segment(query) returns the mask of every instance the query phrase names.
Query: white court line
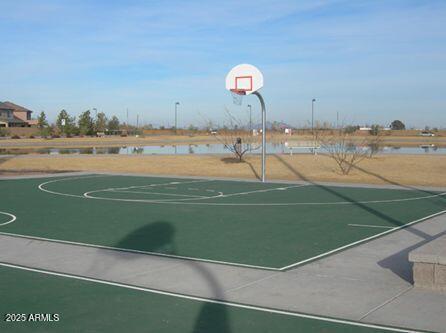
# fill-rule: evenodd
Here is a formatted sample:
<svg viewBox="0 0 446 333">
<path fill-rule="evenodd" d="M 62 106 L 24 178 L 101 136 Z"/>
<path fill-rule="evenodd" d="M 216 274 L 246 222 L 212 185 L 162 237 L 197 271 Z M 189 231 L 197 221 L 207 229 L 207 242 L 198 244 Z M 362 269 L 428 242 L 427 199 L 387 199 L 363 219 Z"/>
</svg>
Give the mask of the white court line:
<svg viewBox="0 0 446 333">
<path fill-rule="evenodd" d="M 139 188 L 143 189 L 144 188 L 156 187 L 174 185 L 184 184 L 197 183 L 205 182 L 209 182 L 212 180 L 194 180 L 196 181 L 176 182 L 178 181 L 173 182 L 161 183 L 150 184 L 133 186 L 128 187 L 116 188 L 117 189 L 121 189 L 125 190 L 126 189 Z"/>
<path fill-rule="evenodd" d="M 75 177 L 59 179 L 45 182 L 38 185 L 39 189 L 45 192 L 53 194 L 72 197 L 102 200 L 128 202 L 134 202 L 168 204 L 172 204 L 176 205 L 180 204 L 187 205 L 197 205 L 220 206 L 286 206 L 309 205 L 351 205 L 375 203 L 389 203 L 409 201 L 419 200 L 437 197 L 446 195 L 446 192 L 436 194 L 427 196 L 409 198 L 365 201 L 349 201 L 327 202 L 294 202 L 270 203 L 266 202 L 262 203 L 230 203 L 208 202 L 203 202 L 199 200 L 205 200 L 223 197 L 222 192 L 218 195 L 204 198 L 190 199 L 179 199 L 176 201 L 162 200 L 164 199 L 155 200 L 133 199 L 113 198 L 95 197 L 88 194 L 112 189 L 95 190 L 87 192 L 81 195 L 68 194 L 49 190 L 44 188 L 45 185 L 56 182 L 66 180 L 84 178 L 93 178 L 99 176 L 91 176 L 89 177 Z M 246 194 L 246 192 L 229 194 L 227 196 Z M 276 190 L 284 188 L 282 187 L 278 188 L 268 189 L 269 190 Z M 187 202 L 187 200 L 192 200 L 199 201 L 201 202 Z M 298 186 L 311 186 L 306 184 Z M 118 189 L 128 189 L 126 188 L 115 188 Z M 267 190 L 258 190 L 262 192 Z M 255 190 L 250 192 L 255 193 Z"/>
<path fill-rule="evenodd" d="M 113 188 L 111 189 L 97 190 L 85 192 L 83 195 L 85 198 L 94 199 L 110 200 L 136 202 L 164 203 L 177 203 L 182 203 L 188 200 L 192 200 L 196 201 L 201 200 L 207 200 L 217 198 L 222 198 L 235 196 L 246 195 L 256 193 L 262 193 L 279 190 L 284 190 L 293 188 L 297 188 L 305 186 L 310 186 L 307 184 L 300 185 L 295 185 L 284 187 L 280 187 L 249 191 L 245 192 L 241 192 L 226 194 L 226 195 L 222 192 L 218 192 L 218 195 L 206 197 L 207 196 L 202 196 L 202 198 L 178 199 L 177 201 L 158 199 L 143 200 L 137 199 L 106 198 L 105 197 L 93 196 L 90 194 L 114 190 Z M 250 205 L 252 204 L 236 204 L 228 203 L 230 204 L 220 203 L 202 203 L 208 205 Z M 200 202 L 198 203 L 184 203 L 187 204 L 203 204 Z M 264 205 L 263 203 L 258 205 Z M 258 204 L 253 204 L 254 205 Z"/>
<path fill-rule="evenodd" d="M 315 260 L 335 253 L 340 251 L 360 244 L 374 239 L 393 232 L 407 227 L 414 224 L 442 214 L 446 213 L 446 210 L 441 211 L 405 224 L 385 231 L 369 237 L 359 240 L 337 248 L 318 255 L 280 268 L 281 271 L 285 271 Z"/>
<path fill-rule="evenodd" d="M 280 187 L 272 188 L 242 192 L 233 193 L 227 194 L 223 194 L 223 192 L 218 192 L 219 194 L 215 196 L 199 196 L 203 199 L 223 198 L 228 197 L 258 193 L 262 193 L 279 190 L 284 190 L 293 188 L 297 188 L 305 186 L 308 186 L 308 184 L 302 184 L 298 185 L 294 185 L 285 187 Z M 116 192 L 121 192 L 125 193 L 124 191 L 120 191 L 113 189 L 108 189 L 104 190 L 97 190 L 93 191 L 85 192 L 83 196 L 88 198 L 97 199 L 102 199 L 102 197 L 95 197 L 91 196 L 92 193 L 96 193 L 109 190 Z M 154 199 L 149 201 L 155 202 L 162 201 L 162 199 Z M 141 193 L 146 194 L 143 192 L 137 192 L 133 191 L 127 193 Z M 215 192 L 215 190 L 206 189 L 206 191 L 211 192 Z M 197 197 L 197 196 L 187 195 L 180 195 L 183 196 Z M 189 190 L 199 190 L 196 188 L 189 188 Z M 151 193 L 157 194 L 154 192 L 148 192 Z M 162 192 L 158 194 L 163 194 Z M 193 200 L 194 198 L 190 199 Z M 132 200 L 134 199 L 129 199 Z"/>
<path fill-rule="evenodd" d="M 84 198 L 83 196 L 72 194 L 58 192 L 49 190 L 44 188 L 45 185 L 52 183 L 69 180 L 72 179 L 84 179 L 100 177 L 105 177 L 109 175 L 94 175 L 92 176 L 83 176 L 79 177 L 63 178 L 49 181 L 39 184 L 38 187 L 41 191 L 46 192 L 52 194 L 65 196 L 69 197 Z"/>
<path fill-rule="evenodd" d="M 235 196 L 251 194 L 256 193 L 262 193 L 279 190 L 284 190 L 293 188 L 297 188 L 305 186 L 308 186 L 308 184 L 302 184 L 300 185 L 295 185 L 284 187 L 272 188 L 242 192 L 233 193 L 225 194 L 222 192 L 218 192 L 217 191 L 218 195 L 212 196 L 206 197 L 208 196 L 202 196 L 203 199 L 199 199 L 202 200 L 217 198 L 222 198 Z M 92 192 L 87 192 L 87 194 L 93 193 L 97 191 L 90 191 Z M 216 192 L 213 190 L 205 190 L 211 192 Z M 99 197 L 93 197 L 89 196 L 87 197 L 96 198 L 101 198 Z M 187 200 L 189 199 L 184 199 Z M 193 200 L 195 199 L 190 199 Z"/>
<path fill-rule="evenodd" d="M 389 327 L 376 324 L 370 324 L 340 319 L 336 319 L 317 315 L 313 315 L 283 310 L 239 303 L 235 303 L 228 301 L 218 300 L 202 297 L 188 295 L 132 285 L 93 278 L 71 274 L 61 273 L 40 269 L 33 268 L 12 264 L 0 262 L 0 266 L 49 275 L 96 283 L 123 288 L 178 298 L 202 302 L 222 305 L 236 308 L 252 310 L 301 318 L 316 320 L 338 324 L 377 329 L 394 332 L 413 333 L 422 333 L 419 331 Z"/>
<path fill-rule="evenodd" d="M 5 232 L 0 232 L 0 235 L 10 236 L 52 242 L 64 244 L 74 245 L 95 248 L 125 252 L 163 257 L 177 259 L 188 260 L 192 261 L 209 263 L 214 264 L 227 265 L 246 268 L 259 269 L 273 271 L 280 271 L 281 269 L 277 268 L 238 263 L 223 261 L 208 259 L 169 254 L 131 249 L 114 247 L 110 246 L 101 245 L 79 242 L 64 240 L 41 237 Z"/>
<path fill-rule="evenodd" d="M 396 227 L 385 226 L 377 225 L 360 224 L 348 224 L 348 226 L 357 227 L 363 227 L 378 228 L 395 229 Z"/>
<path fill-rule="evenodd" d="M 178 194 L 169 193 L 155 192 L 147 191 L 149 192 L 134 191 L 116 190 L 112 189 L 107 192 L 127 193 L 144 194 L 153 194 L 171 196 L 189 197 L 196 198 L 209 198 L 205 196 L 194 195 Z M 107 191 L 107 190 L 103 190 L 106 191 Z"/>
<path fill-rule="evenodd" d="M 6 215 L 10 217 L 11 219 L 6 222 L 2 223 L 0 223 L 0 226 L 4 226 L 8 224 L 13 223 L 15 220 L 16 222 L 17 217 L 15 215 L 5 212 L 0 212 L 0 214 Z"/>
<path fill-rule="evenodd" d="M 222 198 L 235 196 L 242 195 L 257 193 L 262 193 L 279 190 L 284 190 L 292 188 L 297 188 L 305 186 L 308 186 L 308 184 L 304 184 L 300 185 L 296 185 L 284 187 L 269 188 L 267 189 L 256 190 L 244 192 L 241 192 L 217 196 L 216 197 Z"/>
<path fill-rule="evenodd" d="M 112 175 L 95 175 L 91 176 L 74 177 L 57 179 L 44 182 L 38 185 L 39 190 L 52 194 L 70 197 L 82 198 L 83 199 L 87 198 L 86 196 L 80 195 L 65 193 L 53 191 L 45 188 L 44 186 L 48 184 L 53 183 L 70 180 L 80 179 L 84 179 L 102 177 L 117 177 Z M 118 188 L 99 190 L 95 191 L 91 191 L 91 192 L 108 191 L 118 189 L 125 189 L 143 187 L 156 186 L 160 186 L 169 185 L 173 182 L 167 182 L 169 183 L 154 184 L 150 185 L 138 186 Z M 211 180 L 202 180 L 198 181 L 194 181 L 184 182 L 185 183 L 208 182 Z M 90 198 L 101 199 L 106 200 L 106 198 L 98 198 L 92 197 Z M 179 184 L 181 182 L 175 182 L 175 184 Z M 119 199 L 119 201 L 127 201 L 123 200 Z M 141 200 L 144 201 L 151 202 L 146 200 Z M 113 199 L 108 199 L 111 200 Z M 133 201 L 135 200 L 130 200 Z"/>
</svg>

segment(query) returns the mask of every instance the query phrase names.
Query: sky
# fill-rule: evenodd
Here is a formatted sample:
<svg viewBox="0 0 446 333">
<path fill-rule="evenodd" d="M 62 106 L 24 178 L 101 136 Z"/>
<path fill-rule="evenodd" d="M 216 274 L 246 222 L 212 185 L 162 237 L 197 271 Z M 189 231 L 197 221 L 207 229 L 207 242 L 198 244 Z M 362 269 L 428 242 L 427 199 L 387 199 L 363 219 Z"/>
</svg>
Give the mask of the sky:
<svg viewBox="0 0 446 333">
<path fill-rule="evenodd" d="M 110 0 L 0 0 L 0 101 L 11 101 L 37 112 L 44 110 L 51 121 L 62 108 L 74 115 L 93 108 L 124 120 L 128 109 L 130 123 L 135 123 L 137 114 L 141 123 L 173 126 L 175 102 L 179 102 L 178 112 L 179 126 L 202 125 L 208 119 L 218 123 L 225 122 L 225 109 L 241 118 L 247 115 L 247 104 L 252 104 L 254 115 L 259 116 L 259 104 L 255 96 L 246 96 L 242 106 L 234 106 L 230 94 L 225 90 L 224 79 L 229 69 L 240 63 L 249 63 L 258 67 L 264 74 L 264 86 L 261 91 L 266 103 L 268 119 L 285 122 L 295 126 L 307 126 L 311 118 L 311 102 L 314 97 L 315 120 L 335 123 L 338 114 L 341 124 L 388 124 L 395 119 L 400 119 L 409 127 L 446 127 L 446 1 L 384 0 L 363 1 L 281 0 L 170 1 Z"/>
</svg>

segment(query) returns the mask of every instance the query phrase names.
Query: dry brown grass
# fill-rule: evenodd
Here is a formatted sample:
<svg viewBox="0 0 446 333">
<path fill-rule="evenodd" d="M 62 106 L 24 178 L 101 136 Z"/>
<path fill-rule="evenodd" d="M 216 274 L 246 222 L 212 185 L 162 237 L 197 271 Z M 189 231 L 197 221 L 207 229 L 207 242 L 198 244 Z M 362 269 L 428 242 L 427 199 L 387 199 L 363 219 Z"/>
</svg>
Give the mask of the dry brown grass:
<svg viewBox="0 0 446 333">
<path fill-rule="evenodd" d="M 246 158 L 246 162 L 238 163 L 230 156 L 215 155 L 123 156 L 118 155 L 100 156 L 90 156 L 86 155 L 76 156 L 34 156 L 11 157 L 0 161 L 0 172 L 5 173 L 12 172 L 41 171 L 45 172 L 66 171 L 95 171 L 141 173 L 163 175 L 179 175 L 242 178 L 255 178 L 260 172 L 260 158 L 256 156 L 250 156 Z M 446 186 L 446 156 L 388 155 L 375 157 L 364 161 L 348 175 L 342 175 L 337 169 L 334 161 L 326 156 L 300 155 L 269 155 L 267 161 L 267 176 L 270 179 L 326 181 L 360 183 L 441 186 Z"/>
</svg>

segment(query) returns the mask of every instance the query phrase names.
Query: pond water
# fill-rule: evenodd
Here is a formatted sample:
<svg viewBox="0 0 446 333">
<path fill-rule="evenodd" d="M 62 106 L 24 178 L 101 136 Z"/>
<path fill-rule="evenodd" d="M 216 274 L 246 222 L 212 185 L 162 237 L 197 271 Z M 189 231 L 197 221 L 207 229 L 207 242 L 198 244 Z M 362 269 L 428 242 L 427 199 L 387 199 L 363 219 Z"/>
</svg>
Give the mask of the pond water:
<svg viewBox="0 0 446 333">
<path fill-rule="evenodd" d="M 49 148 L 27 149 L 12 149 L 8 148 L 0 149 L 0 155 L 42 154 L 51 155 L 74 154 L 90 154 L 94 155 L 107 154 L 130 155 L 154 155 L 159 154 L 164 155 L 181 154 L 179 155 L 196 154 L 226 154 L 231 153 L 221 144 L 200 144 L 196 145 L 192 144 L 190 145 L 171 145 L 149 146 L 102 147 L 76 148 Z M 387 146 L 375 147 L 378 154 L 446 154 L 446 147 L 439 147 L 432 145 L 408 147 L 393 147 Z M 289 148 L 284 144 L 280 143 L 276 144 L 272 143 L 267 143 L 267 153 L 290 153 Z M 292 154 L 306 154 L 311 153 L 310 149 L 294 149 Z M 261 149 L 251 151 L 251 153 L 261 153 Z M 320 149 L 319 152 L 324 153 L 324 149 Z"/>
</svg>

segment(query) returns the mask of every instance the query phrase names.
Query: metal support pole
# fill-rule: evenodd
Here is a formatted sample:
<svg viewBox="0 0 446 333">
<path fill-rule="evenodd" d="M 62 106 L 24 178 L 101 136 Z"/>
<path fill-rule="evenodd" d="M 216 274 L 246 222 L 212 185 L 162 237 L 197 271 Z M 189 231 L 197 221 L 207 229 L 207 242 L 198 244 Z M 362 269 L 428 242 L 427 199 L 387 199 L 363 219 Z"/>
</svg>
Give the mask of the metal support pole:
<svg viewBox="0 0 446 333">
<path fill-rule="evenodd" d="M 252 106 L 250 105 L 248 105 L 249 111 L 250 109 L 249 114 L 249 125 L 250 135 L 252 135 Z"/>
<path fill-rule="evenodd" d="M 179 104 L 179 102 L 176 102 L 175 105 L 175 134 L 177 134 L 177 107 Z"/>
<path fill-rule="evenodd" d="M 252 107 L 249 103 L 248 107 L 249 109 L 249 136 L 251 137 L 253 136 L 252 121 Z M 249 145 L 248 143 L 249 148 L 248 146 L 250 153 L 251 151 L 251 145 L 252 139 L 251 138 Z"/>
<path fill-rule="evenodd" d="M 314 134 L 314 105 L 315 99 L 312 99 L 312 117 L 311 124 L 312 134 Z"/>
<path fill-rule="evenodd" d="M 253 92 L 253 94 L 257 96 L 259 99 L 261 105 L 262 113 L 262 174 L 261 181 L 264 182 L 266 181 L 266 176 L 265 178 L 266 172 L 266 109 L 263 97 L 261 95 L 258 91 Z"/>
<path fill-rule="evenodd" d="M 126 112 L 126 125 L 127 129 L 126 130 L 126 134 L 129 135 L 129 112 L 127 107 Z"/>
</svg>

